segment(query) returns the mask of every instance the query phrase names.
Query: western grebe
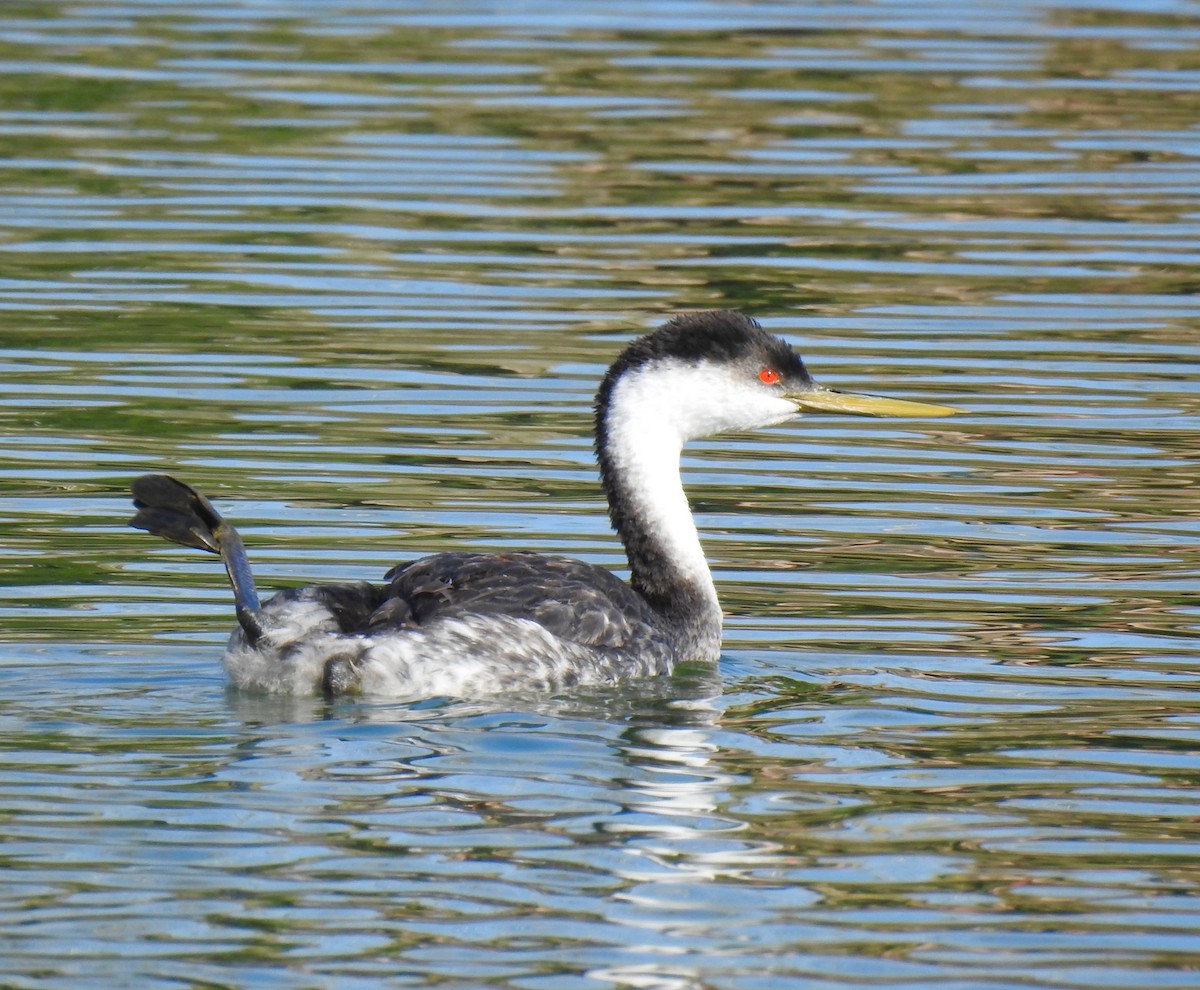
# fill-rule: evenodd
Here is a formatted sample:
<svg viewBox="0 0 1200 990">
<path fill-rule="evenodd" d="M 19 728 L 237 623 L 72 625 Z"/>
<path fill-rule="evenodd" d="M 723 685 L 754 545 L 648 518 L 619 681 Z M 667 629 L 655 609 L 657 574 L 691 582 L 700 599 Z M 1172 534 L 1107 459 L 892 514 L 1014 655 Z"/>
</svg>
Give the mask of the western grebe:
<svg viewBox="0 0 1200 990">
<path fill-rule="evenodd" d="M 716 660 L 720 649 L 723 614 L 681 482 L 680 457 L 684 442 L 713 434 L 771 426 L 805 410 L 886 416 L 942 416 L 956 412 L 951 407 L 839 392 L 816 385 L 792 347 L 738 312 L 709 312 L 681 316 L 627 346 L 604 376 L 595 401 L 595 451 L 612 524 L 626 549 L 631 576 L 628 584 L 604 568 L 564 557 L 525 552 L 441 553 L 398 565 L 385 574 L 386 584 L 354 583 L 286 589 L 260 605 L 240 536 L 199 492 L 167 475 L 147 474 L 133 481 L 136 514 L 130 524 L 176 543 L 220 554 L 233 587 L 238 622 L 223 657 L 229 679 L 239 688 L 278 693 L 357 692 L 417 697 L 478 697 L 511 690 L 540 690 L 669 673 L 679 660 Z"/>
</svg>

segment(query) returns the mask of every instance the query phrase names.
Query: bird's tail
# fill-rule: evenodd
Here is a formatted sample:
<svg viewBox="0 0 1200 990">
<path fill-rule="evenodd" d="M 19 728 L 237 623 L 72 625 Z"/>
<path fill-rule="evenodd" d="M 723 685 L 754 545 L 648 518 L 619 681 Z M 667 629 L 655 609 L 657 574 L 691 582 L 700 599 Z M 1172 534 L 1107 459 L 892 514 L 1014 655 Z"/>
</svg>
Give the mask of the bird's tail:
<svg viewBox="0 0 1200 990">
<path fill-rule="evenodd" d="M 148 474 L 136 478 L 131 486 L 136 513 L 128 524 L 181 545 L 219 554 L 227 572 L 234 594 L 238 621 L 252 644 L 262 635 L 259 600 L 244 545 L 236 529 L 222 518 L 206 497 L 191 487 L 168 475 Z"/>
</svg>

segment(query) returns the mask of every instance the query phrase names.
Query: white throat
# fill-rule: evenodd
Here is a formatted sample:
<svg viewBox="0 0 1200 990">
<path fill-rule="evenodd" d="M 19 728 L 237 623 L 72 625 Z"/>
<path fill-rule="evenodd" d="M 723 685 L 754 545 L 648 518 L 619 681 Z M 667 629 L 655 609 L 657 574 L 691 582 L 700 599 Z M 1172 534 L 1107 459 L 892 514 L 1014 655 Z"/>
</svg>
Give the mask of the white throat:
<svg viewBox="0 0 1200 990">
<path fill-rule="evenodd" d="M 640 522 L 647 534 L 655 538 L 662 552 L 664 565 L 716 603 L 716 592 L 680 476 L 680 458 L 684 442 L 694 435 L 680 419 L 679 395 L 656 378 L 652 367 L 632 373 L 615 384 L 607 416 L 609 460 L 621 479 L 620 489 L 627 502 L 626 510 Z"/>
</svg>

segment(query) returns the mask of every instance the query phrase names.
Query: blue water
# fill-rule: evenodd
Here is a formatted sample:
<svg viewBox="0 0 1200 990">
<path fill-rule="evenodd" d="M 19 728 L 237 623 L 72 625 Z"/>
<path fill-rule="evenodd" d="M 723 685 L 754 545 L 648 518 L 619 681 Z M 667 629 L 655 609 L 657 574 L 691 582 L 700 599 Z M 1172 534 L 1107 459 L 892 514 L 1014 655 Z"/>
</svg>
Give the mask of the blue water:
<svg viewBox="0 0 1200 990">
<path fill-rule="evenodd" d="M 103 1 L 6 6 L 0 13 L 0 985 L 13 988 L 482 986 L 522 988 L 1191 988 L 1200 964 L 1200 669 L 1196 490 L 1200 20 L 1194 3 L 829 3 L 483 4 Z M 623 567 L 597 488 L 588 433 L 594 383 L 626 340 L 684 309 L 742 308 L 794 342 L 825 384 L 962 406 L 950 421 L 813 419 L 689 446 L 683 470 L 728 618 L 722 662 L 619 689 L 474 701 L 250 697 L 227 690 L 218 660 L 233 617 L 219 562 L 127 529 L 129 479 L 148 470 L 173 472 L 205 489 L 244 533 L 262 587 L 380 577 L 393 563 L 437 549 L 531 547 Z"/>
</svg>

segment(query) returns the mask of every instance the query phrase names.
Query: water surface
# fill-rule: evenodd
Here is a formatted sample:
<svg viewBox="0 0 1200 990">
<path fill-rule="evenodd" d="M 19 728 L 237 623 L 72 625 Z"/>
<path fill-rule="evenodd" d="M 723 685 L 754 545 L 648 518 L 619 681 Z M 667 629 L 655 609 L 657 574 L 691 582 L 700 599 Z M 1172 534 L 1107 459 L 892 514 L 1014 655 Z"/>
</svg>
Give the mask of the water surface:
<svg viewBox="0 0 1200 990">
<path fill-rule="evenodd" d="M 19 987 L 472 985 L 521 988 L 1188 987 L 1200 963 L 1196 449 L 1200 212 L 1200 18 L 1193 3 L 811 4 L 793 2 L 519 5 L 109 1 L 7 5 L 0 15 L 0 812 L 0 983 Z M 621 568 L 594 477 L 587 431 L 594 382 L 624 342 L 682 309 L 741 307 L 793 341 L 824 383 L 963 406 L 953 421 L 814 419 L 689 447 L 684 471 L 729 619 L 722 662 L 630 688 L 484 703 L 252 698 L 227 692 L 218 659 L 232 617 L 219 563 L 126 529 L 128 480 L 147 470 L 170 470 L 208 491 L 245 533 L 263 587 L 380 576 L 392 563 L 436 549 L 537 547 Z"/>
</svg>

